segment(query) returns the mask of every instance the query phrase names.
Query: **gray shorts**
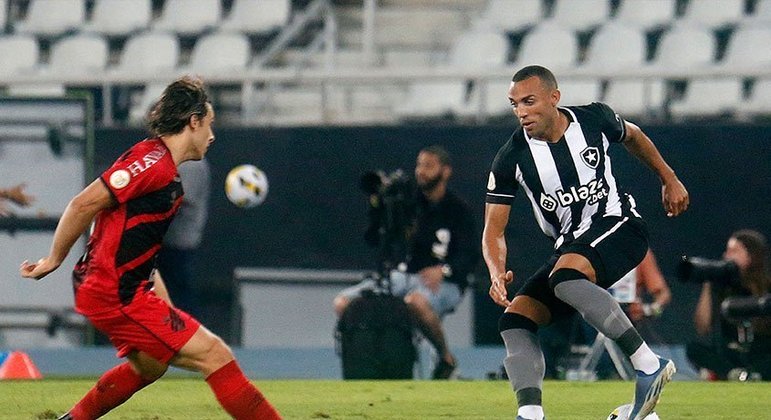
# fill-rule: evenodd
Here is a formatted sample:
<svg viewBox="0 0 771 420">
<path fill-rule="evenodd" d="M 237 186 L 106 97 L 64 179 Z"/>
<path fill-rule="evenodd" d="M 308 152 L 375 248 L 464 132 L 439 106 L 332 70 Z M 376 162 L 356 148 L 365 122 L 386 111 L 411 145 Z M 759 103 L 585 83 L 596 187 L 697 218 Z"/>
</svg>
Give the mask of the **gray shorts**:
<svg viewBox="0 0 771 420">
<path fill-rule="evenodd" d="M 460 289 L 457 284 L 443 281 L 437 294 L 425 287 L 419 274 L 415 273 L 406 273 L 398 271 L 392 271 L 390 276 L 391 292 L 394 296 L 403 297 L 412 292 L 420 293 L 428 300 L 434 311 L 440 318 L 447 314 L 452 313 L 463 297 Z M 351 300 L 362 295 L 362 292 L 366 290 L 376 290 L 378 286 L 374 279 L 368 278 L 357 284 L 341 291 L 338 296 L 344 296 Z"/>
</svg>

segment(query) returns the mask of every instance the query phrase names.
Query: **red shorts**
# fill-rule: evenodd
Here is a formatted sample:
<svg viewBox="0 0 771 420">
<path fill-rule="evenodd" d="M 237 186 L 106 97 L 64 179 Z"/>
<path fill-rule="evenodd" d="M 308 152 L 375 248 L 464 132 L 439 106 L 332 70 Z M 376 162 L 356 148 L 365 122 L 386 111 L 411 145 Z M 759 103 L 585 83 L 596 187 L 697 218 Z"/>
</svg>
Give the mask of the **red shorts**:
<svg viewBox="0 0 771 420">
<path fill-rule="evenodd" d="M 124 357 L 133 351 L 143 351 L 162 363 L 167 364 L 191 338 L 201 325 L 198 321 L 184 311 L 171 307 L 153 292 L 137 294 L 130 304 L 111 311 L 94 314 L 86 315 L 95 328 L 107 335 L 116 349 L 118 357 Z"/>
</svg>

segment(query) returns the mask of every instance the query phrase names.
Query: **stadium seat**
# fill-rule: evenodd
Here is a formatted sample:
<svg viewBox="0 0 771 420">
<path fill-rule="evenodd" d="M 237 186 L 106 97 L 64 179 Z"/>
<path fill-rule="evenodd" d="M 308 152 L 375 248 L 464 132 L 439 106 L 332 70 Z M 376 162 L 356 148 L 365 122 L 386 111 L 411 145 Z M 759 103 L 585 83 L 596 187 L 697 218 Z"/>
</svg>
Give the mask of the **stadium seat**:
<svg viewBox="0 0 771 420">
<path fill-rule="evenodd" d="M 0 77 L 6 77 L 28 73 L 36 67 L 38 63 L 40 51 L 39 44 L 35 37 L 28 35 L 8 35 L 4 36 L 0 36 L 0 57 L 4 57 L 0 61 Z"/>
<path fill-rule="evenodd" d="M 598 79 L 590 78 L 579 79 L 567 78 L 559 80 L 559 89 L 561 93 L 561 98 L 559 104 L 564 106 L 573 105 L 582 105 L 601 100 L 602 96 L 602 88 L 601 83 Z"/>
<path fill-rule="evenodd" d="M 737 28 L 730 38 L 723 59 L 717 64 L 723 67 L 738 70 L 744 69 L 767 68 L 771 63 L 771 27 L 754 25 L 749 25 Z"/>
<path fill-rule="evenodd" d="M 222 30 L 243 32 L 249 34 L 255 34 L 268 33 L 276 30 L 282 27 L 288 23 L 291 13 L 292 6 L 290 0 L 235 0 L 227 17 L 220 26 Z"/>
<path fill-rule="evenodd" d="M 712 31 L 703 25 L 690 22 L 678 22 L 662 34 L 656 53 L 650 65 L 666 69 L 678 68 L 683 69 L 690 69 L 707 66 L 714 63 L 716 56 L 717 41 Z"/>
<path fill-rule="evenodd" d="M 137 31 L 143 30 L 149 26 L 152 16 L 152 7 L 151 0 L 100 0 L 95 3 L 90 21 L 83 25 L 82 30 L 86 32 L 94 32 L 109 36 L 125 36 Z"/>
<path fill-rule="evenodd" d="M 738 106 L 737 113 L 744 117 L 771 116 L 771 77 L 767 77 L 756 80 L 750 94 L 749 98 Z"/>
<path fill-rule="evenodd" d="M 479 18 L 475 21 L 475 26 L 479 28 L 485 28 L 507 32 L 516 32 L 527 28 L 536 24 L 543 18 L 544 13 L 542 0 L 490 0 Z"/>
<path fill-rule="evenodd" d="M 729 115 L 736 111 L 742 100 L 743 84 L 742 79 L 733 77 L 724 78 L 693 78 L 689 81 L 684 95 L 681 100 L 675 100 L 670 105 L 671 116 L 678 118 L 707 117 Z"/>
<path fill-rule="evenodd" d="M 676 0 L 622 0 L 616 12 L 615 20 L 621 23 L 637 25 L 643 29 L 648 30 L 664 26 L 668 24 L 675 19 L 676 5 Z"/>
<path fill-rule="evenodd" d="M 7 19 L 7 0 L 0 0 L 0 27 L 4 28 L 6 27 Z"/>
<path fill-rule="evenodd" d="M 544 20 L 525 34 L 516 57 L 516 68 L 520 68 L 528 65 L 537 64 L 545 66 L 557 73 L 562 69 L 569 68 L 577 64 L 579 47 L 577 38 L 572 30 L 564 28 L 552 20 Z"/>
<path fill-rule="evenodd" d="M 132 103 L 129 109 L 129 121 L 135 124 L 139 124 L 142 123 L 147 113 L 150 109 L 160 97 L 164 90 L 167 84 L 165 83 L 153 83 L 145 86 L 141 93 L 132 99 Z"/>
<path fill-rule="evenodd" d="M 598 29 L 591 39 L 582 67 L 592 69 L 608 71 L 619 71 L 635 69 L 644 64 L 647 55 L 645 35 L 637 26 L 610 21 Z"/>
<path fill-rule="evenodd" d="M 201 37 L 196 43 L 191 53 L 190 64 L 190 70 L 194 73 L 198 72 L 207 74 L 242 71 L 248 63 L 250 58 L 250 46 L 248 38 L 242 33 L 215 32 Z"/>
<path fill-rule="evenodd" d="M 180 50 L 178 38 L 174 35 L 168 33 L 154 32 L 147 32 L 133 36 L 127 40 L 117 66 L 111 70 L 117 73 L 140 75 L 153 75 L 160 71 L 170 71 L 178 65 Z"/>
<path fill-rule="evenodd" d="M 552 18 L 561 25 L 571 28 L 577 31 L 587 31 L 592 29 L 606 21 L 609 17 L 610 13 L 610 0 L 583 0 L 579 1 L 571 0 L 555 0 L 552 13 Z"/>
<path fill-rule="evenodd" d="M 744 15 L 744 0 L 703 0 L 693 1 L 688 2 L 685 10 L 682 19 L 703 24 L 711 28 L 718 28 L 733 24 L 739 21 Z"/>
<path fill-rule="evenodd" d="M 659 79 L 645 80 L 627 80 L 613 80 L 609 81 L 606 90 L 603 101 L 610 105 L 616 112 L 625 116 L 633 116 L 637 117 L 662 111 L 666 96 L 666 87 L 663 81 Z"/>
<path fill-rule="evenodd" d="M 39 36 L 48 37 L 60 35 L 66 32 L 80 28 L 84 24 L 86 12 L 84 0 L 34 0 L 30 2 L 25 19 L 19 22 L 15 26 L 15 32 L 25 34 L 34 34 Z"/>
<path fill-rule="evenodd" d="M 465 79 L 457 80 L 427 81 L 417 81 L 410 84 L 406 100 L 396 108 L 396 112 L 402 117 L 438 116 L 450 114 L 455 115 L 466 114 L 469 106 L 474 106 L 469 102 L 473 95 Z M 450 53 L 449 66 L 453 69 L 462 70 L 489 69 L 504 68 L 508 54 L 508 40 L 502 33 L 493 31 L 478 31 L 472 30 L 461 35 L 456 41 Z"/>
<path fill-rule="evenodd" d="M 219 24 L 222 12 L 221 0 L 166 0 L 160 17 L 155 23 L 154 30 L 173 32 L 185 36 L 195 36 Z"/>
<path fill-rule="evenodd" d="M 69 76 L 76 77 L 96 74 L 104 71 L 108 61 L 108 45 L 105 39 L 95 34 L 77 34 L 62 38 L 52 46 L 48 64 L 39 67 L 39 75 L 44 76 Z M 41 96 L 62 96 L 65 92 L 65 85 L 58 83 L 35 83 L 13 86 L 10 90 L 11 94 L 16 95 Z"/>
<path fill-rule="evenodd" d="M 755 9 L 753 14 L 745 18 L 744 23 L 755 23 L 765 25 L 771 25 L 771 0 L 758 0 L 755 4 Z"/>
</svg>

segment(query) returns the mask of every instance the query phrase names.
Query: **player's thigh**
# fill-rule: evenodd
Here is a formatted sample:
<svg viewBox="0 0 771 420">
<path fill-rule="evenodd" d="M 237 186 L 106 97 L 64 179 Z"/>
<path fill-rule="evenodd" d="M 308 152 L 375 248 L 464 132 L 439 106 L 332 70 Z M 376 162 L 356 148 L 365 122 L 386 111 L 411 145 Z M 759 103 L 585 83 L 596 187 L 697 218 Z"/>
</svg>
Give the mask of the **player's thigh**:
<svg viewBox="0 0 771 420">
<path fill-rule="evenodd" d="M 551 255 L 549 260 L 530 277 L 525 282 L 507 308 L 506 312 L 516 313 L 524 316 L 530 319 L 540 326 L 547 325 L 554 320 L 573 313 L 573 309 L 563 301 L 557 298 L 549 285 L 548 277 L 555 265 L 558 259 L 558 255 Z"/>
<path fill-rule="evenodd" d="M 595 221 L 590 229 L 574 241 L 559 250 L 564 254 L 577 254 L 587 259 L 594 270 L 596 282 L 601 287 L 608 288 L 639 264 L 644 257 L 648 249 L 648 237 L 647 228 L 641 218 L 634 217 L 606 217 Z"/>
<path fill-rule="evenodd" d="M 171 360 L 170 364 L 180 368 L 202 372 L 206 376 L 207 376 L 234 359 L 233 353 L 227 344 L 218 336 L 210 331 L 202 325 L 190 339 Z"/>
</svg>

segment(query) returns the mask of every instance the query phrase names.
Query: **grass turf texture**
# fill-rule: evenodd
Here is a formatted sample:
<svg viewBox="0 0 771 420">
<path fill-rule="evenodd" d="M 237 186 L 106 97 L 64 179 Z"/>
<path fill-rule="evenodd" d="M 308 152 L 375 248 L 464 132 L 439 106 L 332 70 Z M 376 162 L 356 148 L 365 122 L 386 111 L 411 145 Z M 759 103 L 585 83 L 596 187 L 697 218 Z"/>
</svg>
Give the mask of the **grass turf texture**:
<svg viewBox="0 0 771 420">
<path fill-rule="evenodd" d="M 507 381 L 465 381 L 443 382 L 417 381 L 290 381 L 255 381 L 286 419 L 420 419 L 443 418 L 470 419 L 511 419 L 515 417 L 514 396 Z M 771 412 L 771 383 L 727 383 L 675 382 L 667 385 L 657 412 L 663 420 L 690 419 L 745 419 L 766 418 Z M 205 382 L 197 379 L 169 379 L 161 380 L 135 395 L 131 400 L 107 415 L 104 419 L 228 419 L 219 407 Z M 0 381 L 0 419 L 54 419 L 80 398 L 94 384 L 94 379 L 47 379 L 40 381 Z M 547 418 L 561 420 L 605 419 L 612 409 L 629 401 L 632 394 L 632 384 L 612 381 L 589 383 L 552 381 L 545 383 L 544 396 Z"/>
</svg>

